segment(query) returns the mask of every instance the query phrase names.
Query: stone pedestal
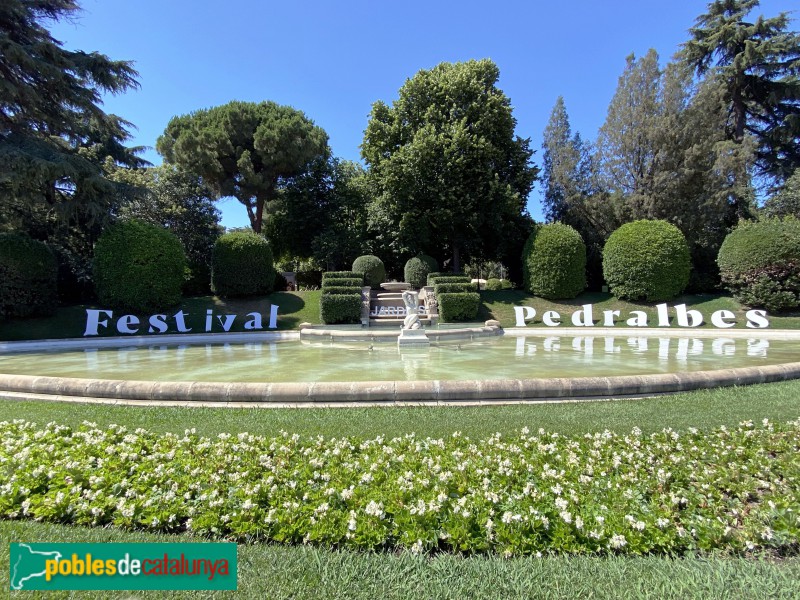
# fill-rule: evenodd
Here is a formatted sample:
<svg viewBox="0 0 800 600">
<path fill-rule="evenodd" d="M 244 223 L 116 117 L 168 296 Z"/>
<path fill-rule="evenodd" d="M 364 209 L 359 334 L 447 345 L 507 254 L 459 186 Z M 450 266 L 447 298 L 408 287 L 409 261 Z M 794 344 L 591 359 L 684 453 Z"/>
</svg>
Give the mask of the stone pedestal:
<svg viewBox="0 0 800 600">
<path fill-rule="evenodd" d="M 425 332 L 424 329 L 417 329 L 413 330 L 409 329 L 402 329 L 398 340 L 398 347 L 426 347 L 430 345 L 430 341 Z"/>
</svg>

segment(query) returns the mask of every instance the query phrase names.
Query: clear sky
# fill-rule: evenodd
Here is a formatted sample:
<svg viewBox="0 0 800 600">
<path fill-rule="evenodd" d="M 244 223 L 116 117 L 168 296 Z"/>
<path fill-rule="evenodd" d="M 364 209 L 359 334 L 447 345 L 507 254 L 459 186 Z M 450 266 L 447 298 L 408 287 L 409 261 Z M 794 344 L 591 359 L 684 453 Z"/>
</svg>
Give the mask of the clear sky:
<svg viewBox="0 0 800 600">
<path fill-rule="evenodd" d="M 373 1 L 145 0 L 80 0 L 83 12 L 76 21 L 56 23 L 50 30 L 67 48 L 101 52 L 114 59 L 134 61 L 142 89 L 106 99 L 105 109 L 136 124 L 132 144 L 151 147 L 143 156 L 157 165 L 162 160 L 152 147 L 172 116 L 237 100 L 252 101 L 270 100 L 298 108 L 328 132 L 334 155 L 356 161 L 373 101 L 393 102 L 401 85 L 418 71 L 443 62 L 490 58 L 501 68 L 500 87 L 510 99 L 518 122 L 517 135 L 530 138 L 539 164 L 541 135 L 557 97 L 563 95 L 572 126 L 587 140 L 595 140 L 628 54 L 643 55 L 652 46 L 665 62 L 688 37 L 688 30 L 707 7 L 706 0 L 636 0 L 420 1 L 390 2 Z M 232 198 L 219 203 L 226 227 L 249 225 L 244 207 Z M 798 7 L 793 0 L 763 0 L 757 12 L 769 17 Z M 540 190 L 535 188 L 528 205 L 533 218 L 541 219 Z"/>
</svg>

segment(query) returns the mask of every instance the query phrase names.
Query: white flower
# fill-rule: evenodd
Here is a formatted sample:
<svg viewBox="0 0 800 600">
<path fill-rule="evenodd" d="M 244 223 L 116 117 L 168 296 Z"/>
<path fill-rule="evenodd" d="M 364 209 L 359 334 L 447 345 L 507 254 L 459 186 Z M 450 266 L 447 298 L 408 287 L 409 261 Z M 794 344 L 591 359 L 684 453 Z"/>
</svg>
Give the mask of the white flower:
<svg viewBox="0 0 800 600">
<path fill-rule="evenodd" d="M 420 554 L 423 550 L 423 545 L 422 541 L 418 539 L 411 547 L 410 549 L 411 553 L 416 554 Z"/>
<path fill-rule="evenodd" d="M 613 549 L 619 549 L 627 545 L 627 539 L 622 535 L 615 534 L 610 538 L 609 546 Z"/>
<path fill-rule="evenodd" d="M 366 514 L 377 517 L 380 519 L 383 519 L 385 515 L 383 508 L 383 503 L 376 503 L 374 500 L 369 502 L 365 509 L 364 509 Z"/>
</svg>

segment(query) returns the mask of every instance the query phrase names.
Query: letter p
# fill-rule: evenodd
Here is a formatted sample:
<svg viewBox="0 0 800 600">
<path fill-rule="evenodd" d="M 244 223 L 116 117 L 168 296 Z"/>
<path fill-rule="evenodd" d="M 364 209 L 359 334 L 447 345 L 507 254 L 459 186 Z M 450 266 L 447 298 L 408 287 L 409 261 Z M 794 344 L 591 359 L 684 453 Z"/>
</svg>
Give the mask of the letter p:
<svg viewBox="0 0 800 600">
<path fill-rule="evenodd" d="M 54 559 L 47 559 L 45 562 L 45 577 L 46 581 L 51 581 L 52 576 L 58 573 L 58 560 Z"/>
<path fill-rule="evenodd" d="M 514 309 L 516 320 L 515 327 L 526 327 L 526 321 L 532 320 L 536 316 L 536 311 L 533 307 L 525 306 L 515 306 Z"/>
</svg>

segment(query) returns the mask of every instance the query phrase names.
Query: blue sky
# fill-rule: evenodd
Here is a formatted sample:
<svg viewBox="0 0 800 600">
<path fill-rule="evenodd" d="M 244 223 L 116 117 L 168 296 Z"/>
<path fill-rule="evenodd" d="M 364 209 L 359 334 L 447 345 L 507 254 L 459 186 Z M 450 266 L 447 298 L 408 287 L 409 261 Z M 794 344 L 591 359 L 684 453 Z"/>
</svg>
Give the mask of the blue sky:
<svg viewBox="0 0 800 600">
<path fill-rule="evenodd" d="M 518 136 L 530 137 L 539 163 L 542 132 L 557 97 L 563 94 L 573 130 L 594 141 L 628 54 L 642 55 L 652 46 L 665 62 L 688 37 L 688 30 L 707 7 L 705 0 L 656 1 L 652 0 L 575 0 L 567 2 L 537 0 L 505 2 L 445 1 L 276 2 L 253 0 L 81 0 L 83 14 L 71 22 L 58 22 L 49 29 L 67 48 L 101 52 L 115 59 L 134 61 L 142 88 L 105 99 L 105 109 L 135 123 L 133 144 L 153 147 L 172 116 L 237 100 L 254 101 L 271 100 L 298 108 L 328 132 L 334 155 L 356 161 L 372 103 L 380 99 L 390 104 L 406 79 L 441 62 L 491 58 L 501 70 L 500 86 L 513 104 Z M 244 207 L 233 199 L 220 201 L 225 226 L 249 225 Z M 796 3 L 785 0 L 763 0 L 757 12 L 769 16 L 796 8 Z M 533 191 L 528 206 L 534 218 L 541 219 L 539 189 Z M 143 156 L 155 164 L 162 160 L 152 148 Z"/>
</svg>

